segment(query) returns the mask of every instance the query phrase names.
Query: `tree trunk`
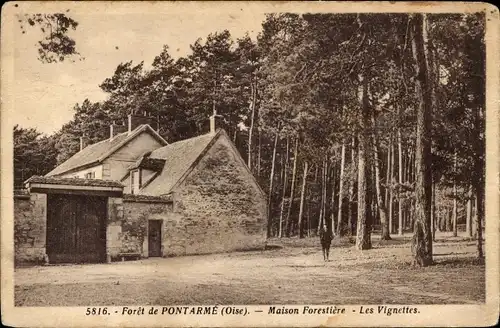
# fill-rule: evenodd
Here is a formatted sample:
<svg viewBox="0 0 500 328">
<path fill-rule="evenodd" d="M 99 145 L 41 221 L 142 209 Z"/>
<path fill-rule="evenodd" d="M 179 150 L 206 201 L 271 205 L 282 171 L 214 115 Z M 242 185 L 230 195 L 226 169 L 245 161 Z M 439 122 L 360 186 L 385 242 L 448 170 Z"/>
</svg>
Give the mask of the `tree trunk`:
<svg viewBox="0 0 500 328">
<path fill-rule="evenodd" d="M 385 182 L 386 184 L 384 201 L 387 209 L 389 206 L 389 186 L 391 179 L 391 164 L 392 144 L 392 136 L 390 136 L 389 139 L 389 143 L 387 149 L 386 174 Z"/>
<path fill-rule="evenodd" d="M 320 207 L 320 212 L 318 225 L 317 228 L 318 235 L 319 233 L 319 232 L 324 223 L 324 219 L 323 214 L 324 216 L 323 207 L 323 200 L 324 202 L 323 193 L 323 185 L 324 167 L 324 162 L 322 162 L 321 175 L 320 183 L 321 185 Z"/>
<path fill-rule="evenodd" d="M 260 177 L 261 169 L 261 130 L 259 126 L 258 131 L 258 153 L 257 170 L 257 176 Z"/>
<path fill-rule="evenodd" d="M 390 233 L 394 233 L 393 214 L 393 202 L 394 194 L 392 186 L 393 179 L 394 173 L 394 167 L 395 163 L 394 158 L 394 148 L 392 142 L 391 143 L 391 151 L 390 172 L 390 177 L 388 181 L 389 193 L 389 206 L 388 204 L 389 225 Z"/>
<path fill-rule="evenodd" d="M 256 98 L 256 82 L 255 84 L 253 80 L 251 83 L 251 93 L 250 114 L 250 118 L 251 116 L 248 138 L 248 158 L 247 165 L 250 170 L 252 170 L 252 141 L 254 125 L 255 108 Z"/>
<path fill-rule="evenodd" d="M 458 233 L 457 216 L 458 216 L 457 199 L 457 189 L 456 182 L 454 182 L 453 185 L 453 215 L 453 236 L 457 238 Z M 454 173 L 456 173 L 457 159 L 457 154 L 455 151 L 454 156 Z"/>
<path fill-rule="evenodd" d="M 401 186 L 403 183 L 403 157 L 401 129 L 402 128 L 398 127 L 398 173 L 399 185 Z M 399 191 L 398 202 L 398 235 L 402 236 L 403 234 L 403 200 L 402 200 L 400 192 Z M 399 115 L 400 119 L 402 114 L 401 107 L 398 108 Z"/>
<path fill-rule="evenodd" d="M 447 206 L 444 209 L 443 215 L 444 225 L 443 223 L 444 231 L 444 232 L 448 232 L 449 230 L 449 210 Z"/>
<path fill-rule="evenodd" d="M 487 125 L 485 118 L 486 93 L 484 91 L 486 87 L 486 81 L 485 76 L 487 76 L 486 67 L 486 57 L 484 47 L 484 41 L 479 37 L 475 42 L 470 44 L 467 51 L 468 55 L 474 54 L 474 65 L 472 65 L 473 71 L 471 75 L 473 82 L 471 89 L 474 95 L 474 100 L 471 100 L 474 114 L 474 123 L 473 134 L 474 138 L 472 144 L 474 148 L 475 155 L 473 159 L 474 163 L 472 175 L 476 197 L 476 211 L 477 255 L 479 259 L 483 259 L 484 255 L 483 248 L 483 223 L 486 224 L 484 215 L 485 190 L 486 165 L 485 161 L 487 157 L 485 145 L 486 132 L 485 125 Z M 476 53 L 482 54 L 476 57 Z M 493 116 L 493 120 L 498 118 Z"/>
<path fill-rule="evenodd" d="M 348 215 L 348 235 L 351 236 L 353 235 L 353 210 L 355 195 L 355 189 L 357 181 L 357 174 L 354 174 L 354 170 L 357 170 L 357 156 L 356 152 L 357 146 L 357 140 L 355 136 L 353 136 L 351 146 L 351 164 L 353 168 L 353 174 L 352 178 L 349 182 L 349 192 Z"/>
<path fill-rule="evenodd" d="M 296 171 L 297 167 L 298 151 L 298 145 L 299 139 L 295 137 L 294 157 L 292 175 L 291 189 L 290 194 L 290 198 L 288 206 L 288 210 L 286 220 L 286 236 L 290 236 L 291 220 L 290 220 L 295 190 Z"/>
<path fill-rule="evenodd" d="M 427 33 L 424 25 L 426 24 L 423 14 L 416 14 L 412 17 L 413 25 L 413 36 L 412 44 L 413 56 L 415 61 L 416 85 L 418 99 L 417 118 L 417 135 L 415 147 L 416 151 L 416 164 L 417 170 L 415 216 L 414 233 L 412 241 L 412 251 L 414 258 L 414 263 L 420 266 L 427 266 L 433 263 L 432 252 L 431 213 L 432 174 L 431 167 L 431 142 L 430 138 L 432 114 L 432 100 L 429 92 L 428 77 L 425 45 L 427 41 Z"/>
<path fill-rule="evenodd" d="M 445 209 L 445 213 L 444 217 L 445 221 L 444 224 L 444 229 L 446 232 L 450 231 L 450 216 L 449 209 L 447 206 Z"/>
<path fill-rule="evenodd" d="M 432 238 L 433 242 L 435 241 L 436 225 L 436 212 L 435 207 L 436 209 L 435 202 L 435 191 L 436 185 L 434 179 L 432 179 L 432 193 L 431 210 Z"/>
<path fill-rule="evenodd" d="M 467 196 L 466 225 L 466 236 L 470 238 L 472 237 L 472 185 L 469 185 L 469 188 Z"/>
<path fill-rule="evenodd" d="M 341 157 L 340 176 L 338 197 L 339 199 L 337 222 L 337 233 L 340 237 L 344 235 L 344 226 L 342 212 L 343 198 L 344 178 L 345 156 L 345 141 L 343 141 L 342 144 Z M 333 213 L 333 208 L 332 211 Z"/>
<path fill-rule="evenodd" d="M 368 214 L 370 204 L 367 201 L 368 192 L 367 187 L 368 170 L 367 159 L 368 144 L 367 135 L 367 129 L 369 124 L 368 97 L 367 93 L 368 87 L 368 81 L 366 76 L 359 75 L 359 79 L 360 83 L 359 98 L 361 105 L 360 133 L 358 135 L 359 144 L 358 155 L 358 202 L 356 246 L 357 250 L 365 250 L 371 248 L 371 238 L 369 229 Z"/>
<path fill-rule="evenodd" d="M 442 207 L 440 207 L 439 214 L 439 224 L 441 231 L 446 231 L 446 206 Z"/>
<path fill-rule="evenodd" d="M 475 222 L 476 226 L 477 250 L 477 256 L 480 260 L 484 258 L 483 245 L 483 235 L 482 231 L 483 229 L 484 211 L 485 175 L 484 166 L 485 164 L 480 155 L 475 160 L 475 164 L 474 166 L 476 178 L 474 180 L 474 186 L 476 197 L 475 202 L 476 218 Z M 475 130 L 477 142 L 474 143 L 476 154 L 482 154 L 484 157 L 485 151 L 484 139 L 480 136 L 485 132 L 480 130 L 480 127 L 483 126 L 484 115 L 482 106 L 478 106 L 475 111 Z"/>
<path fill-rule="evenodd" d="M 337 229 L 335 225 L 335 200 L 336 180 L 336 174 L 335 161 L 334 159 L 332 164 L 330 178 L 332 188 L 331 195 L 330 214 L 330 218 L 332 230 L 332 236 L 336 235 Z M 337 221 L 337 225 L 338 227 L 338 223 Z"/>
<path fill-rule="evenodd" d="M 473 209 L 472 214 L 473 212 L 472 221 L 472 225 L 473 239 L 476 239 L 477 237 L 477 214 L 478 216 L 477 209 L 477 198 L 475 194 L 475 187 L 474 189 L 474 196 Z"/>
<path fill-rule="evenodd" d="M 318 235 L 323 223 L 323 189 L 321 185 L 320 203 L 319 220 L 316 228 Z M 323 173 L 321 170 L 321 174 Z M 319 168 L 319 165 L 318 166 Z"/>
<path fill-rule="evenodd" d="M 452 219 L 452 223 L 453 237 L 457 237 L 458 235 L 458 230 L 457 219 L 458 215 L 457 200 L 455 197 L 453 201 Z M 456 185 L 454 185 L 453 189 L 453 193 L 456 198 Z"/>
<path fill-rule="evenodd" d="M 409 146 L 407 156 L 408 156 L 407 167 L 407 172 L 406 176 L 407 180 L 407 184 L 410 185 L 415 180 L 414 177 L 412 168 L 414 168 L 416 164 L 415 160 L 413 155 L 414 153 L 412 149 L 413 148 L 410 144 L 410 148 Z"/>
<path fill-rule="evenodd" d="M 438 101 L 436 97 L 436 91 L 439 86 L 440 81 L 439 77 L 439 73 L 437 69 L 438 65 L 438 59 L 436 55 L 436 49 L 431 39 L 428 39 L 428 52 L 429 56 L 428 60 L 429 68 L 429 83 L 431 98 L 432 107 L 437 111 L 438 107 Z M 431 190 L 432 194 L 431 205 L 431 221 L 432 237 L 432 241 L 435 242 L 436 234 L 437 223 L 436 212 L 436 183 L 435 178 L 436 177 L 432 176 L 432 186 Z M 431 140 L 431 158 L 435 151 Z M 430 33 L 429 29 L 430 25 L 426 25 L 426 29 L 428 35 Z"/>
<path fill-rule="evenodd" d="M 272 219 L 271 216 L 272 211 L 271 210 L 272 199 L 273 183 L 275 167 L 276 153 L 278 140 L 279 132 L 279 125 L 278 127 L 278 131 L 276 131 L 275 139 L 274 144 L 273 150 L 272 163 L 270 177 L 269 189 L 268 202 L 268 219 L 267 234 L 267 238 L 270 238 L 271 236 Z"/>
<path fill-rule="evenodd" d="M 328 226 L 327 221 L 327 184 L 328 178 L 327 180 L 328 174 L 328 162 L 325 158 L 324 165 L 324 167 L 323 184 L 322 183 L 323 189 L 323 217 L 326 225 Z"/>
<path fill-rule="evenodd" d="M 412 146 L 410 141 L 407 146 L 406 152 L 403 153 L 406 154 L 404 161 L 404 166 L 403 164 L 404 173 L 403 171 L 404 180 L 403 180 L 406 185 L 411 185 L 411 174 L 410 170 L 412 165 L 411 156 L 411 148 Z M 405 202 L 403 209 L 403 221 L 404 219 L 403 229 L 413 231 L 413 228 L 410 223 L 411 218 L 410 217 L 413 205 L 411 197 L 408 197 Z"/>
<path fill-rule="evenodd" d="M 328 221 L 327 220 L 327 211 L 326 213 L 327 205 L 326 207 L 327 199 L 327 183 L 328 163 L 326 159 L 325 159 L 323 163 L 322 187 L 322 208 L 324 225 L 325 225 L 331 232 L 333 227 L 329 225 Z"/>
<path fill-rule="evenodd" d="M 353 234 L 353 221 L 352 221 L 354 213 L 353 212 L 353 204 L 354 196 L 351 196 L 348 203 L 348 213 L 347 219 L 348 217 L 347 224 L 347 234 L 348 236 L 352 236 Z M 352 182 L 352 187 L 351 185 L 350 189 L 354 195 L 354 182 Z"/>
<path fill-rule="evenodd" d="M 289 139 L 287 136 L 286 141 L 286 147 L 285 160 L 283 178 L 283 189 L 281 206 L 280 211 L 278 235 L 279 238 L 282 238 L 283 234 L 282 232 L 283 228 L 284 209 L 285 205 L 286 195 L 287 186 L 288 174 L 289 149 Z"/>
<path fill-rule="evenodd" d="M 306 161 L 304 165 L 304 168 L 302 180 L 301 194 L 300 203 L 299 213 L 298 222 L 299 234 L 299 238 L 303 238 L 304 237 L 303 233 L 302 224 L 302 218 L 304 205 L 304 201 L 306 188 L 307 177 L 308 169 L 308 162 Z M 310 229 L 309 224 L 309 219 L 308 222 L 308 230 Z"/>
<path fill-rule="evenodd" d="M 389 231 L 389 223 L 387 218 L 387 214 L 385 205 L 383 201 L 382 194 L 380 178 L 380 167 L 378 149 L 378 137 L 376 131 L 376 126 L 374 109 L 371 110 L 372 132 L 372 137 L 373 157 L 374 167 L 376 198 L 376 203 L 379 213 L 382 231 L 381 232 L 381 240 L 389 240 L 391 239 Z"/>
<path fill-rule="evenodd" d="M 310 211 L 309 203 L 307 203 L 307 228 L 308 226 L 307 233 L 307 237 L 310 237 L 311 226 Z M 306 189 L 306 193 L 308 191 L 307 187 Z"/>
<path fill-rule="evenodd" d="M 484 191 L 483 186 L 478 184 L 476 187 L 476 196 L 477 202 L 476 213 L 477 211 L 476 218 L 476 225 L 477 247 L 477 257 L 481 259 L 484 257 L 482 239 L 482 219 L 484 216 L 484 208 L 483 201 Z"/>
</svg>

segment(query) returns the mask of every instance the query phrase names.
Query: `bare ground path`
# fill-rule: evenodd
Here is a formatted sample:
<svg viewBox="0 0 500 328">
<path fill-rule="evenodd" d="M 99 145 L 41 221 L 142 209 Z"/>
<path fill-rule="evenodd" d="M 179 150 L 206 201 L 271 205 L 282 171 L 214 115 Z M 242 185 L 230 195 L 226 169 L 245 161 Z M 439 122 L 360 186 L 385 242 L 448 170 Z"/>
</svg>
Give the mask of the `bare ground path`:
<svg viewBox="0 0 500 328">
<path fill-rule="evenodd" d="M 290 240 L 274 241 L 281 244 L 282 248 L 263 251 L 153 259 L 105 264 L 66 265 L 17 268 L 15 274 L 15 305 L 24 306 L 143 305 L 190 304 L 366 304 L 372 303 L 403 304 L 475 303 L 484 301 L 484 266 L 473 261 L 475 244 L 462 239 L 447 239 L 434 244 L 436 265 L 426 268 L 415 268 L 410 265 L 411 257 L 409 245 L 400 239 L 383 245 L 374 240 L 374 249 L 360 252 L 347 245 L 331 248 L 331 262 L 323 263 L 316 238 L 302 240 Z"/>
</svg>

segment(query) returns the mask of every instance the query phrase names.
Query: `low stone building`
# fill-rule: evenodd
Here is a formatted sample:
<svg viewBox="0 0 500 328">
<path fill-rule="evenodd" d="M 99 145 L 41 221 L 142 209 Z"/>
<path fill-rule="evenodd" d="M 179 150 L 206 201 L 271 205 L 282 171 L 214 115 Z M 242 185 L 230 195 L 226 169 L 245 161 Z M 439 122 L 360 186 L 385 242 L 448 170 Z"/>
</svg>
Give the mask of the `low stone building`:
<svg viewBox="0 0 500 328">
<path fill-rule="evenodd" d="M 129 129 L 119 128 L 123 133 L 112 135 L 117 128 L 113 126 L 108 140 L 86 147 L 44 177 L 32 177 L 25 182 L 29 193 L 15 196 L 15 241 L 16 261 L 30 261 L 55 263 L 66 262 L 102 262 L 133 255 L 144 257 L 185 255 L 257 249 L 266 247 L 267 203 L 265 195 L 224 130 L 215 131 L 213 120 L 211 131 L 204 135 L 170 144 L 164 140 L 147 124 L 134 125 L 134 117 L 129 117 Z"/>
</svg>

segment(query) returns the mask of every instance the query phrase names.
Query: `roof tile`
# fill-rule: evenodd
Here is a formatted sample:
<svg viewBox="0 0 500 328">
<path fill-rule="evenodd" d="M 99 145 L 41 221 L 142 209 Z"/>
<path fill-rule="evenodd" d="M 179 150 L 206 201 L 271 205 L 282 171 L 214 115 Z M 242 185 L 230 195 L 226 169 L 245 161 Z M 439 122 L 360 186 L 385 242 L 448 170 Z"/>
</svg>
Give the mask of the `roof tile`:
<svg viewBox="0 0 500 328">
<path fill-rule="evenodd" d="M 150 183 L 140 190 L 140 194 L 158 195 L 170 193 L 173 187 L 196 160 L 209 144 L 218 134 L 206 134 L 200 136 L 176 142 L 155 150 L 151 154 L 148 158 L 164 159 L 165 163 L 162 172 Z"/>
</svg>

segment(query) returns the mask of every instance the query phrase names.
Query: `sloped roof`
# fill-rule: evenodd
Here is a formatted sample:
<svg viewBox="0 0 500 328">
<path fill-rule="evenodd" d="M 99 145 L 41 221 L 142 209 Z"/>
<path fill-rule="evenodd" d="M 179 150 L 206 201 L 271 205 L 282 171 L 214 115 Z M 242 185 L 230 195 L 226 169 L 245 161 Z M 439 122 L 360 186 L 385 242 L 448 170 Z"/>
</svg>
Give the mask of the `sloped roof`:
<svg viewBox="0 0 500 328">
<path fill-rule="evenodd" d="M 165 163 L 162 172 L 154 179 L 140 190 L 140 194 L 156 195 L 169 193 L 176 183 L 182 178 L 184 174 L 198 158 L 212 141 L 223 131 L 221 130 L 215 134 L 207 134 L 173 143 L 161 148 L 154 150 L 148 158 L 164 159 Z"/>
<path fill-rule="evenodd" d="M 148 125 L 140 125 L 130 133 L 126 132 L 117 135 L 111 139 L 107 139 L 97 143 L 88 146 L 74 155 L 50 172 L 45 175 L 48 177 L 58 175 L 84 167 L 99 163 L 119 149 L 144 131 L 148 131 L 163 144 L 167 144 L 167 142 Z"/>
<path fill-rule="evenodd" d="M 112 147 L 120 143 L 127 138 L 127 133 L 123 133 L 118 135 L 112 139 L 105 140 L 88 146 L 71 157 L 51 171 L 45 176 L 52 176 L 64 173 L 95 162 L 102 156 L 108 152 Z"/>
</svg>

